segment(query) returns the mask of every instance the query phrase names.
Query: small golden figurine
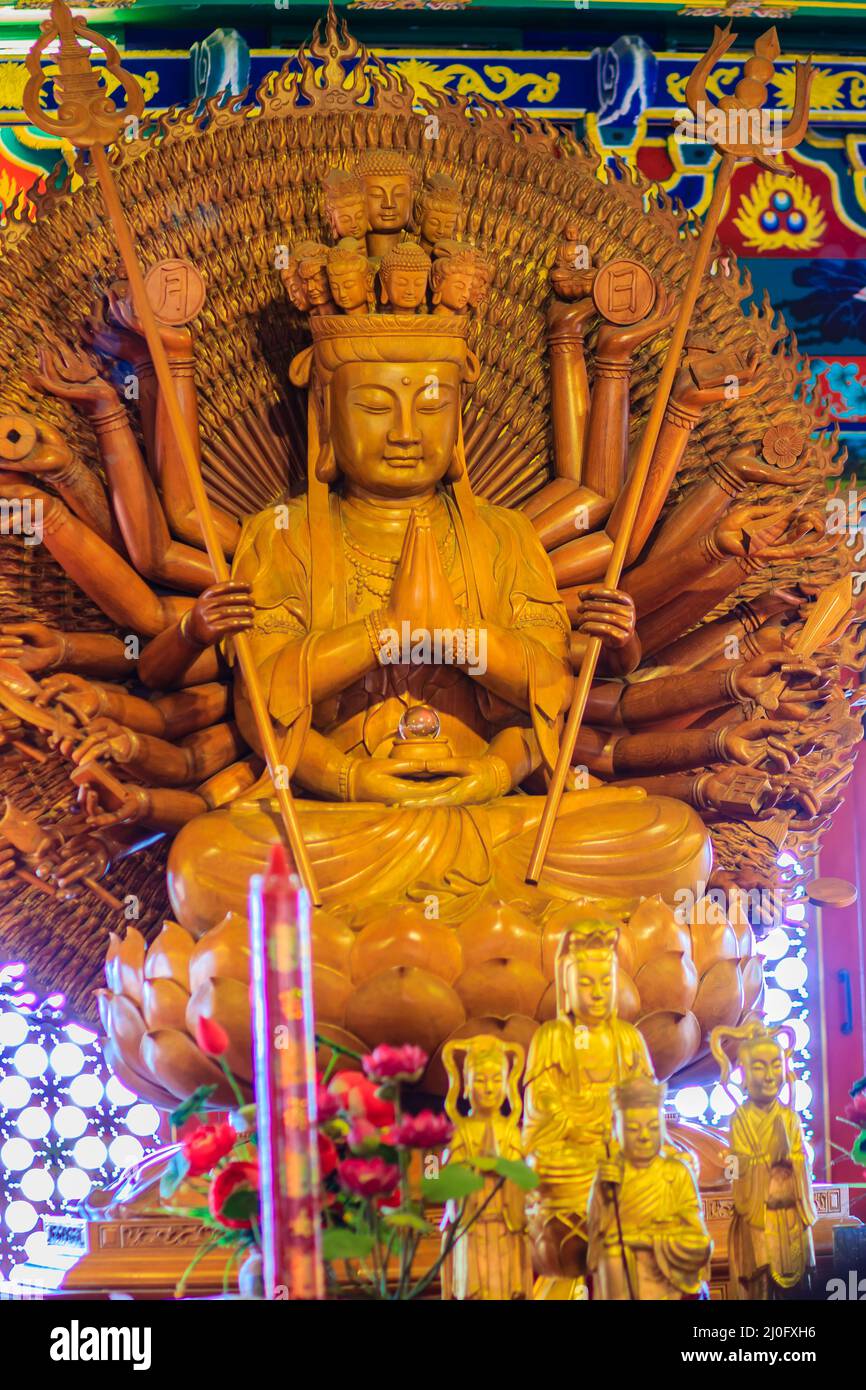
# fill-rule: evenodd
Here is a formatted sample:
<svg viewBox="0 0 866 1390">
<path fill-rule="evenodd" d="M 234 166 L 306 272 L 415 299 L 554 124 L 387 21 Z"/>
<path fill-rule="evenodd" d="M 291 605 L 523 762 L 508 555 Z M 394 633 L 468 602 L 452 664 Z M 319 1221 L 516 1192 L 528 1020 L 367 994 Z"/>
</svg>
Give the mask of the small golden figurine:
<svg viewBox="0 0 866 1390">
<path fill-rule="evenodd" d="M 527 1162 L 536 1169 L 540 1181 L 528 1208 L 528 1224 L 539 1278 L 532 1295 L 537 1299 L 569 1300 L 586 1298 L 587 1208 L 589 1193 L 598 1165 L 608 1156 L 612 1129 L 611 1089 L 631 1078 L 654 1076 L 646 1044 L 638 1030 L 615 1015 L 617 923 L 599 916 L 580 921 L 562 937 L 556 960 L 557 1019 L 543 1023 L 532 1038 L 527 1065 L 523 1141 Z"/>
<path fill-rule="evenodd" d="M 665 1144 L 664 1098 L 666 1086 L 641 1077 L 617 1086 L 612 1097 L 620 1153 L 600 1163 L 590 1194 L 587 1226 L 589 1236 L 588 1267 L 594 1277 L 593 1298 L 605 1301 L 677 1300 L 699 1294 L 707 1278 L 713 1245 L 703 1220 L 699 1193 L 689 1161 Z"/>
<path fill-rule="evenodd" d="M 443 1050 L 443 1060 L 450 1082 L 445 1108 L 456 1129 L 447 1159 L 453 1161 L 492 1156 L 522 1160 L 519 1125 L 521 1110 L 519 1084 L 526 1056 L 521 1045 L 486 1034 L 447 1043 Z M 459 1300 L 509 1300 L 531 1297 L 532 1276 L 522 1189 L 508 1181 L 491 1197 L 497 1178 L 489 1173 L 483 1188 L 470 1196 L 463 1220 L 468 1221 L 483 1207 L 468 1233 L 458 1241 L 442 1270 L 443 1298 Z M 459 1107 L 460 1092 L 468 1104 L 468 1114 L 462 1114 Z M 450 1202 L 446 1211 L 446 1220 L 457 1219 Z M 460 1053 L 464 1053 L 461 1078 Z"/>
<path fill-rule="evenodd" d="M 554 291 L 559 299 L 569 301 L 577 300 L 589 294 L 596 271 L 592 264 L 589 250 L 581 238 L 579 224 L 570 222 L 564 229 L 549 276 Z"/>
<path fill-rule="evenodd" d="M 793 1289 L 815 1263 L 811 1228 L 817 1217 L 801 1121 L 794 1109 L 779 1099 L 784 1084 L 793 1081 L 789 1066 L 793 1038 L 788 1027 L 768 1029 L 758 1021 L 734 1028 L 716 1027 L 711 1034 L 711 1049 L 720 1067 L 722 1084 L 726 1086 L 733 1066 L 722 1046 L 727 1039 L 737 1040 L 737 1064 L 741 1067 L 748 1098 L 734 1111 L 730 1128 L 730 1155 L 733 1171 L 734 1214 L 729 1235 L 731 1282 L 737 1298 L 767 1301 L 777 1289 Z"/>
</svg>

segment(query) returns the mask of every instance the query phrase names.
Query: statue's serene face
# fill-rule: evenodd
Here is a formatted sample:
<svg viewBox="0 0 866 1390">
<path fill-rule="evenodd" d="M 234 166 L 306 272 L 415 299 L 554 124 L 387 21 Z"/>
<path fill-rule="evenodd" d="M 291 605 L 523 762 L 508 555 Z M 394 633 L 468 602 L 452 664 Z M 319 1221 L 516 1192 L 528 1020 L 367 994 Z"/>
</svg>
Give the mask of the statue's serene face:
<svg viewBox="0 0 866 1390">
<path fill-rule="evenodd" d="M 390 270 L 384 274 L 384 285 L 388 301 L 395 309 L 414 310 L 425 301 L 428 281 L 428 272 L 424 269 L 399 268 Z"/>
<path fill-rule="evenodd" d="M 440 240 L 453 238 L 455 233 L 458 213 L 455 207 L 435 206 L 425 207 L 422 214 L 420 226 L 421 237 L 429 244 L 434 245 Z"/>
<path fill-rule="evenodd" d="M 619 1114 L 619 1136 L 624 1155 L 628 1162 L 637 1167 L 646 1166 L 659 1154 L 664 1136 L 664 1123 L 662 1114 L 657 1106 L 629 1108 Z"/>
<path fill-rule="evenodd" d="M 616 985 L 616 966 L 614 953 L 606 951 L 583 951 L 577 956 L 571 957 L 566 974 L 566 990 L 570 1012 L 578 1018 L 590 1024 L 603 1021 L 611 1016 L 614 1008 Z"/>
<path fill-rule="evenodd" d="M 338 368 L 331 382 L 331 441 L 338 466 L 347 481 L 367 493 L 391 499 L 424 495 L 443 478 L 453 458 L 457 434 L 460 403 L 460 372 L 454 363 L 376 363 L 348 363 Z"/>
<path fill-rule="evenodd" d="M 771 1042 L 755 1044 L 743 1052 L 743 1065 L 745 1086 L 750 1099 L 759 1104 L 766 1104 L 777 1098 L 785 1082 L 783 1057 L 778 1046 Z"/>
<path fill-rule="evenodd" d="M 505 1066 L 491 1057 L 478 1063 L 469 1073 L 467 1089 L 473 1114 L 491 1114 L 499 1111 L 504 1103 L 506 1096 L 507 1079 Z"/>
<path fill-rule="evenodd" d="M 367 208 L 364 197 L 359 194 L 346 196 L 330 203 L 328 207 L 329 216 L 334 234 L 338 239 L 344 237 L 363 238 L 368 228 Z"/>
<path fill-rule="evenodd" d="M 444 277 L 439 290 L 441 302 L 449 308 L 456 312 L 463 312 L 469 303 L 473 287 L 473 273 L 456 271 Z"/>
<path fill-rule="evenodd" d="M 365 178 L 366 212 L 370 227 L 374 233 L 396 232 L 405 227 L 409 219 L 412 201 L 412 191 L 410 179 L 405 175 L 378 175 Z"/>
<path fill-rule="evenodd" d="M 350 265 L 330 267 L 328 273 L 332 298 L 339 307 L 348 312 L 367 304 L 367 273 L 363 265 Z"/>
</svg>

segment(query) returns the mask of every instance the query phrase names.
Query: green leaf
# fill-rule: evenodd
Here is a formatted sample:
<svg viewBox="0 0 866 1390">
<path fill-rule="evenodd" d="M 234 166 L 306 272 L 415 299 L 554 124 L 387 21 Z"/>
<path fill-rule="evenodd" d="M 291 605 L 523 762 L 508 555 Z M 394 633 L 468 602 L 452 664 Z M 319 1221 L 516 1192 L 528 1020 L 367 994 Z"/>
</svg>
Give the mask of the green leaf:
<svg viewBox="0 0 866 1390">
<path fill-rule="evenodd" d="M 468 1156 L 461 1161 L 469 1167 L 480 1172 L 487 1172 L 495 1170 L 498 1159 L 496 1156 L 490 1156 L 481 1155 L 477 1156 Z"/>
<path fill-rule="evenodd" d="M 475 1172 L 460 1163 L 448 1164 L 442 1169 L 439 1177 L 422 1179 L 421 1188 L 422 1199 L 429 1202 L 443 1202 L 453 1199 L 459 1199 L 483 1188 L 484 1180 L 480 1173 Z"/>
<path fill-rule="evenodd" d="M 203 1114 L 207 1106 L 207 1102 L 217 1089 L 217 1084 L 209 1084 L 197 1088 L 192 1095 L 175 1110 L 170 1115 L 170 1123 L 179 1129 L 190 1118 L 194 1115 Z"/>
<path fill-rule="evenodd" d="M 181 1150 L 177 1150 L 172 1156 L 166 1169 L 163 1173 L 160 1180 L 160 1196 L 165 1199 L 171 1198 L 181 1185 L 189 1172 L 190 1165 L 188 1160 Z"/>
<path fill-rule="evenodd" d="M 361 1259 L 366 1257 L 373 1251 L 374 1239 L 372 1235 L 365 1233 L 356 1233 L 343 1229 L 331 1229 L 324 1232 L 322 1238 L 322 1258 L 327 1261 Z"/>
<path fill-rule="evenodd" d="M 231 1194 L 222 1205 L 221 1214 L 225 1219 L 246 1221 L 259 1212 L 259 1197 L 257 1192 L 252 1190 L 238 1190 Z"/>
<path fill-rule="evenodd" d="M 540 1184 L 536 1172 L 526 1164 L 518 1160 L 510 1160 L 503 1157 L 497 1157 L 494 1164 L 493 1171 L 498 1175 L 513 1183 L 525 1191 L 532 1190 Z"/>
<path fill-rule="evenodd" d="M 383 1223 L 390 1227 L 412 1229 L 427 1235 L 434 1235 L 434 1227 L 420 1216 L 410 1211 L 397 1211 L 383 1216 Z"/>
<path fill-rule="evenodd" d="M 851 1150 L 851 1157 L 854 1162 L 862 1166 L 866 1166 L 866 1128 L 860 1133 Z"/>
</svg>

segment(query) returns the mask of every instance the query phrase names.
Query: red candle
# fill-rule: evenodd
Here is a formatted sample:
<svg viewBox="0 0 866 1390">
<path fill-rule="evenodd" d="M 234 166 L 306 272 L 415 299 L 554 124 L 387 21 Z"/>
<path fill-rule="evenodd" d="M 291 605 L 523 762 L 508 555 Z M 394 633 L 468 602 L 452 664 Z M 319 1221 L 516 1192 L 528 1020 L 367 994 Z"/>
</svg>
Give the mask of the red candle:
<svg viewBox="0 0 866 1390">
<path fill-rule="evenodd" d="M 272 849 L 266 873 L 250 878 L 250 906 L 256 1102 L 260 1171 L 261 1219 L 265 1295 L 271 1298 L 314 1299 L 324 1297 L 324 1276 L 321 1256 L 320 1197 L 316 1119 L 316 1081 L 309 896 L 299 883 L 286 850 L 280 843 Z"/>
</svg>

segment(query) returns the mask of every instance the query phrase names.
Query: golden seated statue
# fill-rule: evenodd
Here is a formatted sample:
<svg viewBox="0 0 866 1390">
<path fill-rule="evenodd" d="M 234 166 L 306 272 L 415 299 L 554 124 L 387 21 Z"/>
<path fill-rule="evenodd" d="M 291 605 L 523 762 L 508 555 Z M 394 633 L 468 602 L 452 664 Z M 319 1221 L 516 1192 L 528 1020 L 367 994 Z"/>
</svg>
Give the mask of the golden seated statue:
<svg viewBox="0 0 866 1390">
<path fill-rule="evenodd" d="M 474 502 L 467 485 L 459 431 L 461 383 L 476 369 L 466 346 L 466 319 L 380 315 L 313 318 L 314 351 L 302 354 L 296 371 L 313 372 L 324 424 L 319 451 L 312 450 L 308 495 L 250 519 L 240 541 L 232 576 L 249 587 L 255 608 L 252 641 L 289 776 L 309 793 L 298 811 L 326 908 L 356 919 L 373 906 L 437 902 L 433 916 L 457 922 L 491 895 L 513 901 L 535 897 L 523 880 L 543 797 L 514 794 L 531 774 L 554 760 L 561 715 L 570 700 L 569 625 L 546 553 L 522 512 Z M 706 880 L 710 865 L 709 839 L 696 813 L 679 801 L 648 796 L 639 788 L 597 788 L 569 794 L 558 822 L 538 901 L 578 896 L 632 901 Z M 190 821 L 177 837 L 170 858 L 170 893 L 178 919 L 198 935 L 231 911 L 245 913 L 249 876 L 261 870 L 282 828 L 268 782 L 261 782 L 229 807 Z M 420 759 L 412 758 L 411 714 L 419 706 L 436 713 Z M 241 690 L 235 692 L 236 717 L 249 743 L 257 739 Z M 437 665 L 435 643 L 446 646 Z"/>
<path fill-rule="evenodd" d="M 252 643 L 288 777 L 308 795 L 296 805 L 326 911 L 355 925 L 388 907 L 418 905 L 429 918 L 457 924 L 488 900 L 518 902 L 534 916 L 581 896 L 631 905 L 648 894 L 673 894 L 708 878 L 711 860 L 708 836 L 696 812 L 679 800 L 649 796 L 640 788 L 592 788 L 567 794 L 538 889 L 527 887 L 524 876 L 544 798 L 519 792 L 529 777 L 555 760 L 558 730 L 572 691 L 568 621 L 546 553 L 529 521 L 521 512 L 474 501 L 468 485 L 460 429 L 460 386 L 478 370 L 466 343 L 467 318 L 398 315 L 312 316 L 313 347 L 296 357 L 292 375 L 311 392 L 309 493 L 250 519 L 238 545 L 232 577 L 253 595 Z M 178 834 L 169 857 L 169 889 L 178 920 L 198 936 L 230 912 L 245 914 L 249 876 L 263 870 L 271 846 L 282 834 L 277 803 L 265 778 L 229 806 L 192 819 Z M 396 963 L 377 986 L 376 1028 L 387 1033 L 406 986 Z M 420 1010 L 449 986 L 416 977 L 410 983 Z M 235 689 L 235 715 L 252 747 L 257 740 L 242 686 Z M 465 1017 L 455 995 L 453 1023 Z"/>
</svg>

